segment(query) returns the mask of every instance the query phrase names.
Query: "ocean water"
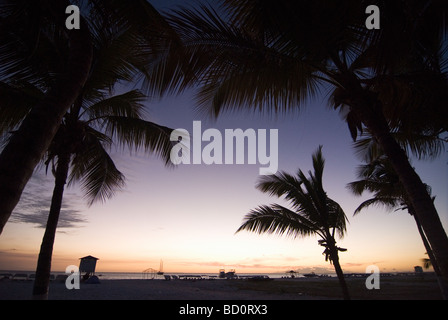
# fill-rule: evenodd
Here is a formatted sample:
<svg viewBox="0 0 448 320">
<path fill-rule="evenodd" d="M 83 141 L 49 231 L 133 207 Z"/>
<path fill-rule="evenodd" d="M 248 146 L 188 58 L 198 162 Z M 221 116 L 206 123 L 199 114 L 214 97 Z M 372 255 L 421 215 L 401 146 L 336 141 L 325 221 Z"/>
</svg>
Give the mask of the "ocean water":
<svg viewBox="0 0 448 320">
<path fill-rule="evenodd" d="M 101 280 L 120 280 L 143 279 L 164 279 L 164 275 L 168 275 L 172 276 L 175 275 L 181 278 L 185 277 L 189 278 L 198 277 L 205 279 L 214 279 L 218 278 L 219 274 L 218 272 L 214 273 L 193 273 L 171 272 L 167 272 L 163 275 L 145 274 L 141 272 L 103 272 L 99 271 L 94 274 Z M 15 277 L 23 279 L 24 277 L 28 277 L 28 279 L 33 279 L 35 272 L 31 271 L 3 270 L 0 270 L 0 279 L 4 277 L 12 278 Z M 273 279 L 279 279 L 287 277 L 291 277 L 291 275 L 286 273 L 240 273 L 236 272 L 237 277 L 267 276 Z M 62 271 L 52 272 L 52 278 L 66 274 Z M 303 274 L 295 274 L 295 277 L 303 277 Z M 327 276 L 336 276 L 331 274 L 330 274 Z"/>
<path fill-rule="evenodd" d="M 140 273 L 112 272 L 106 272 L 102 273 L 95 273 L 101 279 L 107 280 L 124 279 L 145 279 L 152 278 L 152 275 Z M 219 274 L 217 273 L 185 273 L 167 272 L 162 275 L 154 275 L 154 279 L 164 279 L 164 275 L 168 275 L 172 276 L 175 275 L 179 277 L 200 277 L 205 279 L 209 279 L 218 278 Z M 279 279 L 288 275 L 284 273 L 253 274 L 255 273 L 248 274 L 248 273 L 241 274 L 236 271 L 236 275 L 240 277 L 246 277 L 266 275 L 274 279 Z"/>
</svg>

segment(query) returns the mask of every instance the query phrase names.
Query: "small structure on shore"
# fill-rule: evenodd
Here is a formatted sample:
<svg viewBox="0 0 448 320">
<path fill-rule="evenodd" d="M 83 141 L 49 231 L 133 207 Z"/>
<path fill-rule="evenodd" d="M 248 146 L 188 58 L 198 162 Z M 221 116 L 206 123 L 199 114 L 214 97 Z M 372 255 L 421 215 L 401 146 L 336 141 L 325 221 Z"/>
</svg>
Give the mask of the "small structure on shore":
<svg viewBox="0 0 448 320">
<path fill-rule="evenodd" d="M 83 277 L 81 278 L 85 281 L 87 280 L 92 276 L 94 276 L 95 272 L 96 264 L 99 259 L 90 255 L 80 258 L 80 262 L 79 269 L 80 274 L 85 273 Z"/>
<path fill-rule="evenodd" d="M 157 272 L 156 270 L 152 268 L 149 268 L 142 271 L 142 279 L 147 280 L 153 280 L 155 277 Z"/>
<path fill-rule="evenodd" d="M 155 279 L 158 275 L 160 276 L 164 275 L 163 266 L 163 260 L 160 260 L 160 267 L 158 271 L 152 268 L 149 268 L 142 271 L 142 278 L 145 279 Z"/>
<path fill-rule="evenodd" d="M 297 272 L 293 270 L 289 270 L 291 271 L 287 271 L 286 274 L 287 274 L 286 278 L 292 278 L 292 279 L 296 277 Z"/>
</svg>

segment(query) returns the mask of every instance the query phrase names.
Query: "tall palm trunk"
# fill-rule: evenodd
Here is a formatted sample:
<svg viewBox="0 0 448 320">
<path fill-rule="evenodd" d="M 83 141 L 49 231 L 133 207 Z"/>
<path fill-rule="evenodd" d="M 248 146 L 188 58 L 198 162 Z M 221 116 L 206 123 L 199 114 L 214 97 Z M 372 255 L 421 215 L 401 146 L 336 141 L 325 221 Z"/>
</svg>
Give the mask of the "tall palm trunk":
<svg viewBox="0 0 448 320">
<path fill-rule="evenodd" d="M 47 94 L 45 98 L 34 107 L 22 123 L 18 131 L 13 134 L 9 142 L 0 155 L 0 235 L 19 199 L 25 186 L 32 175 L 34 169 L 41 159 L 48 148 L 59 126 L 64 115 L 75 100 L 88 77 L 91 66 L 93 54 L 91 42 L 87 24 L 82 23 L 80 30 L 69 30 L 69 37 L 70 53 L 67 65 L 67 69 L 60 80 Z"/>
<path fill-rule="evenodd" d="M 405 152 L 395 140 L 391 134 L 389 126 L 381 110 L 381 104 L 376 95 L 363 89 L 357 80 L 355 76 L 349 73 L 345 73 L 340 77 L 340 82 L 349 94 L 351 100 L 349 103 L 352 110 L 368 129 L 381 147 L 388 158 L 398 176 L 415 211 L 415 215 L 421 224 L 429 242 L 443 278 L 444 282 L 448 283 L 448 237 L 443 227 L 436 209 L 424 183 L 422 181 L 411 165 Z"/>
<path fill-rule="evenodd" d="M 339 283 L 341 287 L 344 299 L 345 300 L 350 300 L 350 297 L 347 285 L 341 266 L 340 266 L 338 254 L 336 248 L 336 253 L 332 254 L 332 262 L 339 281 Z"/>
<path fill-rule="evenodd" d="M 330 236 L 330 232 L 328 230 L 327 232 L 328 236 L 327 237 L 327 242 L 330 258 L 330 260 L 334 267 L 337 276 L 339 281 L 340 286 L 342 290 L 344 300 L 350 300 L 350 296 L 343 272 L 343 271 L 340 265 L 339 260 L 338 249 L 336 245 L 336 241 L 334 240 L 334 236 Z"/>
<path fill-rule="evenodd" d="M 435 258 L 431 247 L 428 241 L 424 231 L 418 219 L 415 214 L 415 210 L 413 210 L 412 206 L 408 205 L 408 210 L 412 217 L 413 216 L 415 221 L 420 235 L 426 251 L 428 255 L 435 272 L 439 278 L 439 276 L 441 276 L 440 270 L 439 270 L 437 262 Z"/>
<path fill-rule="evenodd" d="M 415 213 L 411 206 L 410 208 L 409 206 L 409 211 L 414 218 L 419 232 L 421 236 L 424 245 L 431 262 L 432 265 L 437 278 L 439 286 L 443 297 L 446 301 L 448 298 L 448 284 L 444 281 L 437 263 L 437 261 L 434 256 L 432 249 L 427 239 L 424 231 L 418 219 L 415 215 Z"/>
<path fill-rule="evenodd" d="M 423 182 L 410 164 L 408 159 L 405 153 L 391 135 L 385 119 L 378 115 L 374 118 L 367 119 L 364 121 L 384 151 L 398 175 L 403 185 L 415 211 L 415 216 L 419 221 L 424 230 L 433 252 L 443 278 L 448 282 L 448 239 L 432 200 Z"/>
<path fill-rule="evenodd" d="M 33 289 L 33 298 L 38 299 L 47 299 L 50 279 L 52 255 L 58 221 L 61 209 L 64 190 L 68 174 L 70 161 L 70 154 L 67 154 L 59 156 L 55 176 L 55 185 L 46 227 L 40 250 L 36 271 L 36 276 Z"/>
</svg>

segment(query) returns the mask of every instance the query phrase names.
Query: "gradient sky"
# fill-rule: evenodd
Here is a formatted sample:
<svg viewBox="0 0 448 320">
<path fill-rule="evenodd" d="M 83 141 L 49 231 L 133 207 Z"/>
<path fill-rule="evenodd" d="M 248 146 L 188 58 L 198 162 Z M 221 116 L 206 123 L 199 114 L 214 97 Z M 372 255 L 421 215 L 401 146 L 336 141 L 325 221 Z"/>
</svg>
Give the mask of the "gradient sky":
<svg viewBox="0 0 448 320">
<path fill-rule="evenodd" d="M 175 168 L 166 168 L 160 160 L 153 156 L 141 153 L 134 154 L 112 151 L 113 159 L 128 181 L 124 190 L 103 204 L 99 203 L 88 207 L 76 185 L 66 189 L 63 210 L 55 243 L 52 271 L 64 271 L 69 264 L 79 265 L 79 257 L 90 255 L 98 257 L 97 271 L 139 272 L 148 268 L 158 269 L 160 259 L 164 259 L 164 272 L 217 272 L 221 268 L 234 268 L 240 273 L 282 272 L 293 269 L 303 272 L 333 271 L 332 266 L 326 262 L 316 238 L 296 239 L 243 232 L 235 234 L 245 214 L 257 206 L 282 201 L 264 194 L 254 188 L 259 176 L 259 165 L 181 165 Z M 340 254 L 341 264 L 345 272 L 364 272 L 367 265 L 376 264 L 383 272 L 410 271 L 425 257 L 425 250 L 412 217 L 406 211 L 387 212 L 380 208 L 371 208 L 354 217 L 352 212 L 367 196 L 361 198 L 355 197 L 346 190 L 346 184 L 356 179 L 355 168 L 361 163 L 354 154 L 348 128 L 337 112 L 327 109 L 325 95 L 308 103 L 300 112 L 271 116 L 247 113 L 226 114 L 215 121 L 195 112 L 193 94 L 188 92 L 182 95 L 147 102 L 150 120 L 174 128 L 183 128 L 192 133 L 193 120 L 202 120 L 202 129 L 215 128 L 224 133 L 224 129 L 279 129 L 279 169 L 293 174 L 299 168 L 305 171 L 312 169 L 311 154 L 322 144 L 325 159 L 324 184 L 329 196 L 341 204 L 349 219 L 346 236 L 337 243 L 349 251 Z M 0 270 L 35 270 L 53 186 L 53 177 L 40 167 L 28 184 L 20 202 L 0 237 Z M 446 230 L 448 225 L 447 203 L 448 185 L 448 157 L 445 151 L 436 161 L 412 161 L 424 182 L 431 185 L 439 214 Z"/>
</svg>

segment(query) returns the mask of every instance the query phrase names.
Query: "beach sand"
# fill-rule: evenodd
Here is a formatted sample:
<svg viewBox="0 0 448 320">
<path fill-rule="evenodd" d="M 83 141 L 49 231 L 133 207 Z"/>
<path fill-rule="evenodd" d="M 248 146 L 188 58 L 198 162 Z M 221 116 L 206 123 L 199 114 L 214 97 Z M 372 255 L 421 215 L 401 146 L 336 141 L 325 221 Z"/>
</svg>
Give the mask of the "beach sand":
<svg viewBox="0 0 448 320">
<path fill-rule="evenodd" d="M 316 278 L 312 279 L 301 278 L 297 279 L 277 279 L 270 281 L 225 280 L 173 280 L 169 281 L 161 280 L 101 280 L 101 284 L 82 284 L 79 290 L 67 290 L 64 282 L 52 281 L 50 285 L 49 300 L 316 300 L 341 299 L 341 291 L 337 279 L 333 278 Z M 346 279 L 353 299 L 364 300 L 432 300 L 441 299 L 440 291 L 435 276 L 425 276 L 424 278 L 410 277 L 393 277 L 381 279 L 379 290 L 367 290 L 365 286 L 365 279 Z M 31 298 L 33 281 L 22 281 L 2 280 L 0 284 L 0 300 L 26 300 Z"/>
</svg>

